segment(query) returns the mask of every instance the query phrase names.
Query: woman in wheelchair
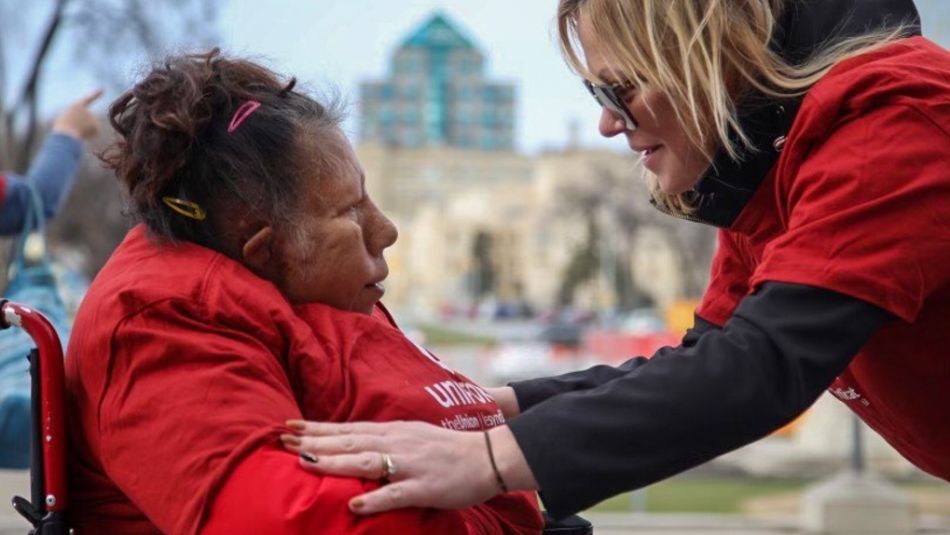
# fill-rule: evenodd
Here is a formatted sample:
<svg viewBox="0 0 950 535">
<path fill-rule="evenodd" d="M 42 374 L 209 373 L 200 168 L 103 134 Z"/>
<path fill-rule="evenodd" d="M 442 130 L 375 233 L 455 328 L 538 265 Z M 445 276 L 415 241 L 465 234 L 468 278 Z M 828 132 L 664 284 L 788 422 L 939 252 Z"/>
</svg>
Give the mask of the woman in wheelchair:
<svg viewBox="0 0 950 535">
<path fill-rule="evenodd" d="M 404 337 L 380 302 L 388 269 L 382 252 L 396 241 L 397 230 L 367 195 L 361 168 L 339 127 L 340 115 L 257 64 L 212 52 L 169 58 L 111 105 L 109 116 L 118 140 L 102 155 L 127 193 L 130 212 L 138 221 L 97 277 L 79 311 L 68 350 L 66 375 L 70 417 L 72 521 L 77 533 L 262 534 L 537 534 L 542 523 L 533 495 L 507 492 L 479 506 L 454 511 L 406 509 L 369 517 L 353 515 L 346 505 L 352 497 L 400 478 L 399 467 L 384 455 L 366 456 L 365 463 L 378 469 L 376 479 L 321 476 L 305 469 L 306 462 L 281 446 L 281 435 L 291 442 L 285 422 L 302 419 L 326 421 L 420 419 L 457 429 L 480 431 L 504 421 L 496 404 L 486 392 Z M 495 481 L 488 451 L 467 461 L 481 466 L 486 480 Z"/>
</svg>

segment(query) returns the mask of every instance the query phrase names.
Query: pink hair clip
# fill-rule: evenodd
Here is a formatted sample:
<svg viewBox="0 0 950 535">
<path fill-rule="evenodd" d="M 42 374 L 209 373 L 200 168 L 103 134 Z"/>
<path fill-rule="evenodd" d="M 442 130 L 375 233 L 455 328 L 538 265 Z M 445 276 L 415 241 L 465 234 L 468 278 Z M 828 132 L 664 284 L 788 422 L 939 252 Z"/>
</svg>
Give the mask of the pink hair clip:
<svg viewBox="0 0 950 535">
<path fill-rule="evenodd" d="M 227 130 L 228 133 L 232 133 L 256 110 L 261 106 L 260 102 L 253 100 L 247 100 L 236 109 Z"/>
</svg>

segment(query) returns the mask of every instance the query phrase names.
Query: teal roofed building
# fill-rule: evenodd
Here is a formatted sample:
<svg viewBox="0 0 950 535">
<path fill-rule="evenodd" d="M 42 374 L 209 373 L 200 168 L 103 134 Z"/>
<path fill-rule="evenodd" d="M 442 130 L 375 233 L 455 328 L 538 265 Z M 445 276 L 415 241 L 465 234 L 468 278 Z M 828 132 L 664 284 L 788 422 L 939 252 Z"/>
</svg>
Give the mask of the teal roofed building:
<svg viewBox="0 0 950 535">
<path fill-rule="evenodd" d="M 436 13 L 404 40 L 395 51 L 391 59 L 389 76 L 386 80 L 363 82 L 360 87 L 360 137 L 363 142 L 377 142 L 388 146 L 403 147 L 444 146 L 486 150 L 512 150 L 514 146 L 514 110 L 515 92 L 513 84 L 492 82 L 485 78 L 485 57 L 476 45 L 442 14 Z"/>
</svg>

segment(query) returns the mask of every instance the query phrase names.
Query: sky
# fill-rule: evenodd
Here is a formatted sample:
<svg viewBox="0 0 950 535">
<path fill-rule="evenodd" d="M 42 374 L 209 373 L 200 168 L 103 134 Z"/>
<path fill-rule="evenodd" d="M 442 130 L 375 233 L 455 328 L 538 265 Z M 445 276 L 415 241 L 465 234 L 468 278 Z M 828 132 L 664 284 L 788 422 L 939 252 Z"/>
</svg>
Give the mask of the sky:
<svg viewBox="0 0 950 535">
<path fill-rule="evenodd" d="M 222 39 L 234 51 L 262 54 L 278 61 L 281 68 L 319 87 L 337 86 L 355 107 L 360 80 L 384 78 L 387 74 L 390 58 L 397 45 L 437 11 L 441 12 L 480 48 L 486 56 L 486 73 L 489 78 L 516 84 L 516 138 L 520 149 L 532 151 L 548 146 L 563 146 L 568 136 L 568 125 L 571 120 L 589 120 L 581 129 L 581 139 L 588 143 L 598 142 L 594 121 L 598 111 L 596 105 L 574 75 L 569 71 L 559 53 L 553 23 L 557 0 L 355 0 L 294 2 L 298 8 L 279 11 L 256 1 L 233 0 L 221 16 Z M 347 127 L 355 135 L 356 121 L 350 120 Z M 257 23 L 267 19 L 266 29 Z"/>
<path fill-rule="evenodd" d="M 516 140 L 520 149 L 531 152 L 550 147 L 561 147 L 567 142 L 570 122 L 577 122 L 581 144 L 627 149 L 623 139 L 605 140 L 597 132 L 599 108 L 566 65 L 558 49 L 555 20 L 557 0 L 315 0 L 291 2 L 262 2 L 254 0 L 232 0 L 222 14 L 220 27 L 223 40 L 231 50 L 262 55 L 275 60 L 274 66 L 291 73 L 319 88 L 335 86 L 353 103 L 351 119 L 347 124 L 348 134 L 356 136 L 355 116 L 359 81 L 386 77 L 390 56 L 398 44 L 437 11 L 443 13 L 480 47 L 487 57 L 487 76 L 517 84 Z M 941 25 L 943 46 L 950 47 L 950 0 L 917 0 L 927 31 Z"/>
<path fill-rule="evenodd" d="M 257 57 L 279 72 L 296 77 L 315 92 L 338 91 L 350 107 L 350 117 L 344 127 L 355 141 L 358 88 L 361 80 L 386 78 L 391 55 L 397 45 L 438 10 L 452 21 L 485 53 L 488 78 L 515 83 L 517 90 L 516 144 L 521 151 L 533 152 L 566 144 L 570 122 L 577 122 L 581 144 L 626 150 L 623 140 L 605 140 L 597 134 L 598 107 L 565 64 L 558 50 L 554 21 L 557 0 L 275 0 L 267 3 L 259 0 L 227 0 L 220 11 L 216 24 L 221 46 L 227 51 Z M 42 100 L 44 113 L 63 108 L 75 92 L 94 88 L 97 83 L 70 64 L 71 54 L 59 49 Z M 950 0 L 915 0 L 924 20 L 924 34 L 950 48 Z M 42 20 L 42 8 L 34 7 L 36 21 Z M 49 0 L 26 5 L 52 4 Z M 131 74 L 135 69 L 130 65 L 123 67 Z M 104 100 L 116 97 L 108 94 Z"/>
</svg>

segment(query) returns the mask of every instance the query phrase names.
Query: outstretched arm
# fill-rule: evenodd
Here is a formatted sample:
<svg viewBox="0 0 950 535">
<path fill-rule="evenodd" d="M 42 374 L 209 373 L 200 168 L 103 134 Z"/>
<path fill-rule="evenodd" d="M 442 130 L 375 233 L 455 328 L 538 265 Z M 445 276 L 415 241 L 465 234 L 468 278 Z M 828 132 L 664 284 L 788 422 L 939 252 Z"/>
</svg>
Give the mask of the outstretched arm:
<svg viewBox="0 0 950 535">
<path fill-rule="evenodd" d="M 570 392 L 592 389 L 629 373 L 648 361 L 643 355 L 631 359 L 618 366 L 599 365 L 580 371 L 563 374 L 558 376 L 535 379 L 511 383 L 518 413 L 509 414 L 506 410 L 506 416 L 514 416 L 554 396 Z M 655 355 L 659 356 L 683 348 L 693 347 L 702 334 L 719 327 L 696 315 L 693 327 L 686 332 L 678 348 L 666 347 L 659 349 Z"/>
<path fill-rule="evenodd" d="M 97 91 L 75 102 L 60 114 L 54 122 L 51 135 L 47 137 L 31 164 L 25 177 L 6 172 L 0 209 L 0 234 L 10 234 L 18 232 L 23 226 L 28 207 L 32 201 L 29 186 L 35 188 L 42 200 L 44 219 L 49 220 L 59 212 L 72 187 L 82 154 L 82 142 L 96 136 L 99 130 L 98 121 L 88 107 L 102 95 L 102 91 Z"/>
<path fill-rule="evenodd" d="M 36 189 L 42 201 L 44 220 L 48 220 L 57 214 L 72 185 L 82 153 L 82 145 L 77 139 L 61 134 L 52 134 L 46 138 L 25 177 L 10 173 L 5 173 L 3 203 L 0 207 L 0 234 L 8 235 L 17 233 L 22 229 L 26 215 L 32 202 L 31 186 Z"/>
<path fill-rule="evenodd" d="M 548 510 L 556 515 L 571 514 L 615 494 L 648 485 L 754 441 L 781 427 L 806 410 L 842 371 L 889 314 L 871 304 L 832 291 L 798 285 L 770 283 L 743 300 L 724 328 L 707 331 L 693 346 L 658 355 L 638 369 L 595 389 L 554 397 L 508 423 L 541 488 Z"/>
<path fill-rule="evenodd" d="M 600 386 L 554 396 L 490 432 L 500 476 L 513 489 L 540 489 L 549 512 L 556 516 L 569 515 L 619 492 L 643 486 L 701 463 L 754 440 L 783 425 L 807 408 L 844 368 L 889 314 L 863 301 L 824 289 L 772 282 L 744 300 L 725 328 L 706 331 L 694 345 L 666 352 Z M 400 481 L 350 501 L 350 507 L 365 514 L 413 504 L 453 508 L 480 502 L 497 492 L 485 475 L 490 466 L 469 461 L 485 454 L 471 434 L 449 431 L 420 423 L 308 424 L 306 450 L 320 458 L 314 469 L 327 473 L 348 473 L 355 468 L 353 452 L 372 451 L 389 453 L 401 465 Z M 340 443 L 350 444 L 348 455 L 341 455 Z"/>
</svg>

